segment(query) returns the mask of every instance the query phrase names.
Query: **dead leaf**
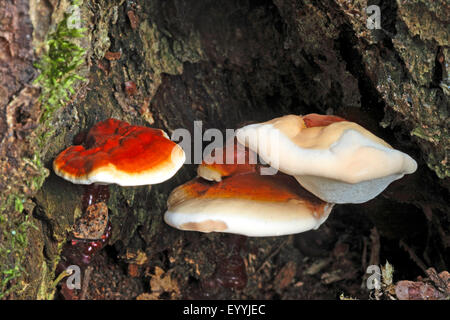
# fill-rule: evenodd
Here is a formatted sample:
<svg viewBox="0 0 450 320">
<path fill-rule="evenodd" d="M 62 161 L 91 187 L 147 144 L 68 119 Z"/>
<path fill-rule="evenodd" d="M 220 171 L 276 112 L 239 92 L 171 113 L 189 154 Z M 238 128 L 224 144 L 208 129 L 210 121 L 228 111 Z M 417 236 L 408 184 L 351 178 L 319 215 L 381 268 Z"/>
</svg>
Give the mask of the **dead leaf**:
<svg viewBox="0 0 450 320">
<path fill-rule="evenodd" d="M 304 274 L 309 275 L 314 275 L 320 272 L 320 271 L 331 263 L 331 259 L 321 259 L 323 260 L 318 260 L 316 261 L 304 271 Z"/>
<path fill-rule="evenodd" d="M 274 283 L 275 288 L 281 290 L 285 288 L 290 285 L 292 281 L 295 276 L 297 267 L 296 263 L 292 261 L 289 261 L 289 262 L 285 264 L 275 278 Z"/>
<path fill-rule="evenodd" d="M 128 274 L 132 277 L 138 277 L 140 274 L 139 270 L 139 266 L 136 264 L 129 264 L 128 267 Z"/>
<path fill-rule="evenodd" d="M 140 266 L 144 264 L 148 261 L 148 258 L 145 252 L 139 249 L 136 251 L 138 252 L 130 251 L 127 249 L 125 256 L 125 258 L 129 263 L 133 263 L 138 265 Z"/>
<path fill-rule="evenodd" d="M 157 266 L 155 269 L 154 274 L 151 278 L 150 283 L 152 294 L 157 294 L 158 296 L 163 293 L 169 293 L 171 299 L 173 299 L 180 295 L 180 291 L 177 280 L 171 277 L 171 272 L 166 272 L 161 268 Z"/>
<path fill-rule="evenodd" d="M 136 297 L 136 300 L 159 300 L 159 293 L 144 293 Z"/>
</svg>

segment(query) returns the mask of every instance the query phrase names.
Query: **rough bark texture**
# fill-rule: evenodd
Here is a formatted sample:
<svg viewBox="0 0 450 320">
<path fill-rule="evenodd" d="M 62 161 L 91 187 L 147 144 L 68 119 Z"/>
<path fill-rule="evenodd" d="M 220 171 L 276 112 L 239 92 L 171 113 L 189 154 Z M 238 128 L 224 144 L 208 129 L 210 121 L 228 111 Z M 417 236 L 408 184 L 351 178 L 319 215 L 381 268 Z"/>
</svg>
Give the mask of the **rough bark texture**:
<svg viewBox="0 0 450 320">
<path fill-rule="evenodd" d="M 54 297 L 55 289 L 52 284 L 59 255 L 76 217 L 80 215 L 82 189 L 54 175 L 51 169 L 52 159 L 71 143 L 76 134 L 109 117 L 115 117 L 134 124 L 160 127 L 170 134 L 175 128 L 186 128 L 192 132 L 194 120 L 203 120 L 203 128 L 235 128 L 245 121 L 261 121 L 285 114 L 332 113 L 360 123 L 395 147 L 413 156 L 419 162 L 419 171 L 393 184 L 377 199 L 360 206 L 339 206 L 325 225 L 317 233 L 278 238 L 250 239 L 246 259 L 249 281 L 245 290 L 214 292 L 221 298 L 330 298 L 342 292 L 357 295 L 358 289 L 350 290 L 335 278 L 360 286 L 365 261 L 353 270 L 346 263 L 358 263 L 371 227 L 375 224 L 384 240 L 383 258 L 398 260 L 400 268 L 408 269 L 407 257 L 398 257 L 398 240 L 409 241 L 428 266 L 441 270 L 448 268 L 449 240 L 449 114 L 450 6 L 447 1 L 403 0 L 356 1 L 294 0 L 255 1 L 171 0 L 84 0 L 80 6 L 83 25 L 87 30 L 83 39 L 74 41 L 87 50 L 86 63 L 77 71 L 89 81 L 79 83 L 70 103 L 53 113 L 50 122 L 44 125 L 39 120 L 42 110 L 39 102 L 40 88 L 32 83 L 38 73 L 33 64 L 46 51 L 45 38 L 61 21 L 70 4 L 68 0 L 9 0 L 0 2 L 0 260 L 3 297 L 30 299 Z M 122 188 L 114 185 L 109 203 L 113 227 L 110 252 L 125 265 L 137 265 L 149 272 L 142 279 L 161 280 L 161 268 L 175 281 L 168 287 L 152 282 L 151 287 L 161 286 L 174 298 L 196 296 L 191 289 L 199 280 L 213 273 L 217 254 L 229 239 L 219 235 L 188 234 L 169 228 L 162 220 L 169 191 L 195 175 L 195 165 L 186 165 L 173 179 L 157 186 Z M 373 4 L 381 7 L 381 30 L 368 30 L 365 8 Z M 124 86 L 126 81 L 134 81 L 138 93 L 129 97 Z M 36 142 L 45 130 L 52 133 L 41 147 Z M 303 283 L 314 288 L 314 295 L 300 289 Z M 352 253 L 343 261 L 341 250 Z M 325 261 L 321 267 L 313 264 L 314 260 Z M 146 259 L 135 262 L 144 252 Z M 335 243 L 348 243 L 345 249 Z"/>
</svg>

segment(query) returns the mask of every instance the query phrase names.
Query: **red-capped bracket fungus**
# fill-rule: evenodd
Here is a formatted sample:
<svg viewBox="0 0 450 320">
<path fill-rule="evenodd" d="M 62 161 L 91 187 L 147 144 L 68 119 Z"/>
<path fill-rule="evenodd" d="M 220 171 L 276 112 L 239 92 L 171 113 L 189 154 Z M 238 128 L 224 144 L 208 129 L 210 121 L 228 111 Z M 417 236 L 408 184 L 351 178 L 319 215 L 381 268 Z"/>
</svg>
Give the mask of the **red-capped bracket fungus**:
<svg viewBox="0 0 450 320">
<path fill-rule="evenodd" d="M 262 123 L 248 125 L 237 130 L 236 135 L 238 141 L 257 153 L 263 160 L 282 172 L 294 176 L 303 187 L 324 201 L 332 203 L 363 203 L 377 196 L 392 182 L 416 171 L 417 167 L 416 161 L 406 154 L 393 148 L 387 143 L 356 123 L 347 121 L 338 117 L 314 114 L 304 116 L 288 115 Z"/>
<path fill-rule="evenodd" d="M 53 169 L 57 175 L 76 184 L 86 185 L 82 203 L 84 214 L 77 222 L 74 228 L 73 239 L 64 251 L 70 260 L 78 260 L 87 265 L 92 259 L 92 255 L 99 250 L 107 241 L 111 235 L 111 225 L 107 222 L 108 214 L 106 204 L 109 198 L 109 190 L 107 185 L 113 183 L 123 186 L 135 186 L 156 184 L 170 179 L 181 167 L 185 160 L 185 154 L 181 147 L 171 141 L 164 131 L 142 126 L 134 126 L 116 119 L 107 119 L 96 124 L 81 138 L 77 139 L 78 145 L 71 146 L 59 154 L 53 162 Z M 104 230 L 102 235 L 100 227 Z"/>
<path fill-rule="evenodd" d="M 168 209 L 163 217 L 167 224 L 178 229 L 191 231 L 232 233 L 255 237 L 270 236 L 277 236 L 298 233 L 318 228 L 327 218 L 333 206 L 319 199 L 301 187 L 293 177 L 280 173 L 273 175 L 262 175 L 257 172 L 247 172 L 223 178 L 221 182 L 211 182 L 199 177 L 192 180 L 176 188 L 170 195 L 168 201 Z"/>
<path fill-rule="evenodd" d="M 257 171 L 259 167 L 257 163 L 257 154 L 250 150 L 246 147 L 237 142 L 236 138 L 234 137 L 231 139 L 227 140 L 224 148 L 215 148 L 210 155 L 207 155 L 197 169 L 198 176 L 209 181 L 221 182 L 222 178 L 237 174 Z"/>
<path fill-rule="evenodd" d="M 171 140 L 163 130 L 140 126 L 134 126 L 116 119 L 108 119 L 94 125 L 88 133 L 83 145 L 71 146 L 59 154 L 53 162 L 53 169 L 57 175 L 76 184 L 117 184 L 123 186 L 134 186 L 158 184 L 171 178 L 181 167 L 185 161 L 185 154 L 182 148 Z"/>
<path fill-rule="evenodd" d="M 69 147 L 60 153 L 53 162 L 53 167 L 56 174 L 72 183 L 87 185 L 83 197 L 83 210 L 87 212 L 98 212 L 89 208 L 98 203 L 107 202 L 109 198 L 108 184 L 115 183 L 122 186 L 135 186 L 157 184 L 169 179 L 180 169 L 185 160 L 185 154 L 181 147 L 171 141 L 163 130 L 131 125 L 123 121 L 115 119 L 108 119 L 98 123 L 91 128 L 87 134 L 83 134 L 81 139 L 77 139 L 80 144 Z M 91 218 L 95 221 L 99 219 Z"/>
</svg>

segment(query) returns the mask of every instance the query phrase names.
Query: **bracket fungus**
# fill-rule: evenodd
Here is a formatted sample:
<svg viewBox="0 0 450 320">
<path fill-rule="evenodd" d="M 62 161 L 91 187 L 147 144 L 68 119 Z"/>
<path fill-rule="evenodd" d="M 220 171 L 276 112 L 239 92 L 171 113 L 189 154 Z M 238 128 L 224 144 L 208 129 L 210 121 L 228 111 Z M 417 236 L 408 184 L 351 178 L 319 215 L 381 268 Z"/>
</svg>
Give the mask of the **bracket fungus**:
<svg viewBox="0 0 450 320">
<path fill-rule="evenodd" d="M 205 157 L 202 163 L 198 166 L 197 171 L 198 176 L 209 181 L 213 181 L 220 182 L 225 177 L 242 173 L 251 172 L 256 172 L 258 168 L 257 161 L 257 154 L 246 147 L 242 145 L 234 137 L 226 142 L 225 148 L 217 148 L 213 150 L 211 154 Z"/>
<path fill-rule="evenodd" d="M 185 160 L 185 154 L 181 147 L 171 141 L 163 130 L 140 126 L 133 126 L 123 121 L 113 119 L 109 119 L 98 123 L 90 129 L 83 145 L 71 146 L 59 154 L 53 162 L 53 167 L 56 174 L 76 184 L 90 184 L 94 183 L 105 184 L 115 183 L 122 186 L 134 186 L 156 184 L 169 179 L 180 169 Z"/>
<path fill-rule="evenodd" d="M 116 119 L 107 119 L 96 124 L 85 134 L 80 135 L 75 138 L 74 145 L 61 152 L 55 159 L 53 163 L 54 172 L 59 176 L 75 184 L 86 185 L 82 201 L 83 216 L 75 223 L 72 239 L 63 250 L 63 254 L 69 261 L 84 264 L 89 264 L 94 254 L 101 249 L 111 236 L 111 225 L 108 220 L 108 210 L 106 204 L 109 198 L 109 190 L 107 185 L 113 183 L 123 186 L 135 186 L 157 184 L 169 179 L 180 169 L 185 160 L 185 154 L 181 147 L 171 141 L 163 130 L 150 128 L 142 126 L 134 126 Z"/>
<path fill-rule="evenodd" d="M 334 116 L 312 114 L 304 116 L 288 115 L 262 123 L 249 125 L 237 130 L 236 135 L 238 141 L 257 153 L 266 162 L 276 169 L 287 174 L 294 176 L 303 187 L 324 201 L 332 203 L 363 203 L 375 197 L 380 193 L 392 182 L 416 171 L 417 163 L 409 155 L 394 149 L 387 143 L 356 123 Z"/>
<path fill-rule="evenodd" d="M 294 178 L 281 173 L 274 175 L 261 175 L 255 172 L 248 172 L 227 177 L 220 182 L 209 182 L 199 177 L 192 180 L 176 188 L 168 198 L 168 209 L 163 217 L 166 223 L 178 229 L 205 232 L 225 232 L 257 237 L 266 236 L 278 236 L 302 232 L 313 229 L 317 229 L 328 217 L 333 205 L 320 200 L 302 188 Z"/>
</svg>

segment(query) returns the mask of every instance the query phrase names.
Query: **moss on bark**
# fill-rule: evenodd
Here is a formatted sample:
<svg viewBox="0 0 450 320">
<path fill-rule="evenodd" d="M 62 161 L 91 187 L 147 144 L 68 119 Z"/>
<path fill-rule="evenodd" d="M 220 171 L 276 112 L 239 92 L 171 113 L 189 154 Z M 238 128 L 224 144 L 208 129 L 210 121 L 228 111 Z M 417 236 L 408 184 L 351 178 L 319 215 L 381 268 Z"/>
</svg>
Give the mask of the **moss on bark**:
<svg viewBox="0 0 450 320">
<path fill-rule="evenodd" d="M 5 75 L 0 87 L 0 189 L 2 200 L 0 213 L 2 276 L 1 294 L 6 298 L 47 299 L 53 297 L 55 270 L 61 249 L 77 216 L 80 212 L 82 189 L 50 173 L 52 160 L 62 150 L 71 144 L 76 134 L 109 117 L 116 117 L 134 124 L 159 127 L 170 133 L 177 128 L 186 128 L 193 132 L 193 120 L 203 120 L 203 128 L 235 128 L 245 121 L 260 121 L 288 113 L 331 112 L 361 123 L 381 136 L 394 146 L 413 155 L 421 167 L 409 186 L 395 185 L 384 194 L 399 212 L 404 206 L 419 208 L 425 203 L 432 203 L 436 219 L 445 221 L 448 204 L 444 195 L 449 189 L 448 75 L 449 45 L 448 16 L 444 15 L 445 1 L 343 1 L 299 1 L 281 0 L 252 2 L 200 0 L 134 1 L 83 1 L 80 7 L 86 36 L 73 42 L 86 50 L 85 62 L 75 73 L 87 78 L 87 83 L 78 85 L 70 100 L 53 113 L 48 123 L 38 122 L 44 106 L 38 101 L 41 91 L 31 83 L 38 73 L 33 64 L 46 52 L 45 41 L 63 20 L 70 1 L 48 1 L 20 0 L 16 6 L 0 3 L 0 12 L 12 13 L 13 17 L 23 16 L 26 28 L 6 30 L 3 34 L 18 32 L 17 41 L 7 36 L 0 37 L 0 59 L 0 69 Z M 172 189 L 195 175 L 195 165 L 186 165 L 173 179 L 161 185 L 125 188 L 112 185 L 109 203 L 113 228 L 112 244 L 120 257 L 127 263 L 126 253 L 142 251 L 159 262 L 174 265 L 183 285 L 188 286 L 190 279 L 212 273 L 213 268 L 200 263 L 210 260 L 209 251 L 222 245 L 222 237 L 218 235 L 186 235 L 165 225 L 162 220 L 168 194 Z M 372 3 L 381 6 L 383 30 L 367 30 L 365 8 Z M 283 266 L 300 255 L 295 247 L 299 236 L 283 246 L 278 263 Z M 258 284 L 254 278 L 244 293 L 228 293 L 230 297 L 265 298 L 258 290 Z M 267 254 L 284 240 L 271 239 L 253 240 Z M 125 81 L 134 81 L 138 94 L 129 97 L 124 90 Z M 380 202 L 364 209 L 375 214 L 385 203 Z M 341 211 L 358 212 L 357 208 L 345 207 Z M 35 143 L 46 132 L 44 143 Z M 1 20 L 1 27 L 5 30 L 8 21 Z M 423 180 L 431 187 L 423 191 Z M 171 256 L 170 263 L 159 256 Z M 396 234 L 389 227 L 385 234 Z M 382 219 L 373 218 L 382 227 Z"/>
</svg>

